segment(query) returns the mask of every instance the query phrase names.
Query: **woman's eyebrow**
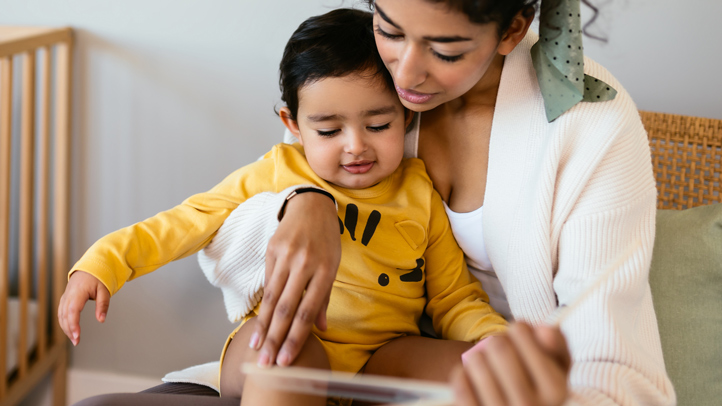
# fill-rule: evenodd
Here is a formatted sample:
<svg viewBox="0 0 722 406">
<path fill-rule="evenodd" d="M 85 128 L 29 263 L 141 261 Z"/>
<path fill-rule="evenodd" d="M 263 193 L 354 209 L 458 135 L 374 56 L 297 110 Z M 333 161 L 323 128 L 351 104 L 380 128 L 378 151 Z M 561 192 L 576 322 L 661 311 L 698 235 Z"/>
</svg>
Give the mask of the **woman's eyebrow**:
<svg viewBox="0 0 722 406">
<path fill-rule="evenodd" d="M 473 40 L 471 38 L 456 35 L 452 36 L 427 36 L 421 37 L 425 40 L 430 42 L 447 43 L 460 42 L 469 41 Z"/>
<path fill-rule="evenodd" d="M 400 30 L 402 29 L 401 27 L 394 22 L 376 5 L 375 4 L 374 8 L 378 13 L 381 18 L 391 25 Z"/>
<path fill-rule="evenodd" d="M 471 41 L 471 38 L 457 35 L 451 36 L 424 36 L 423 39 L 430 42 L 447 43 Z M 381 18 L 388 23 L 397 29 L 402 30 L 402 28 L 392 20 L 375 4 L 375 9 L 378 13 Z"/>
</svg>

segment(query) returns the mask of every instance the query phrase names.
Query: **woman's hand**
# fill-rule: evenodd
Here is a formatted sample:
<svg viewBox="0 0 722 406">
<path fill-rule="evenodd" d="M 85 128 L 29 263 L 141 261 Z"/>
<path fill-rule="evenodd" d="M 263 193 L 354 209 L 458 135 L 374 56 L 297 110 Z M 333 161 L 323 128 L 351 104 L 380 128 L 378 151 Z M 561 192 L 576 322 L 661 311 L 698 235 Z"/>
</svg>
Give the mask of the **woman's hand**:
<svg viewBox="0 0 722 406">
<path fill-rule="evenodd" d="M 452 375 L 451 382 L 454 388 L 457 406 L 522 405 L 556 406 L 564 403 L 568 396 L 567 381 L 571 365 L 571 358 L 564 337 L 559 329 L 546 326 L 532 328 L 527 324 L 519 322 L 511 325 L 507 334 L 495 337 L 482 350 L 469 354 L 465 366 L 457 368 Z"/>
<path fill-rule="evenodd" d="M 251 348 L 260 349 L 259 365 L 263 366 L 277 364 L 286 367 L 296 358 L 314 324 L 321 330 L 326 330 L 326 312 L 332 287 L 341 258 L 339 222 L 334 202 L 327 196 L 312 192 L 297 195 L 288 201 L 283 219 L 269 243 L 266 255 L 266 280 L 261 308 L 250 343 Z"/>
<path fill-rule="evenodd" d="M 79 322 L 81 313 L 88 300 L 96 300 L 96 319 L 103 324 L 105 320 L 109 306 L 110 294 L 107 288 L 94 276 L 88 273 L 81 271 L 76 271 L 71 276 L 64 292 L 60 300 L 58 311 L 58 317 L 59 323 L 63 331 L 70 339 L 73 345 L 78 345 L 80 337 L 80 327 Z"/>
</svg>

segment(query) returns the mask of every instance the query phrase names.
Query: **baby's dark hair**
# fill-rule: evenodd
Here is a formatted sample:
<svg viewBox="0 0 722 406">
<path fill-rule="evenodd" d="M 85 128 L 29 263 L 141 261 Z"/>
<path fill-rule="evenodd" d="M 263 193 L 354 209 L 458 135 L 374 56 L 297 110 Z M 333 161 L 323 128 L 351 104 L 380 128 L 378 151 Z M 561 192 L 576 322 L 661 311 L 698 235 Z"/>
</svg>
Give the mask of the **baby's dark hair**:
<svg viewBox="0 0 722 406">
<path fill-rule="evenodd" d="M 303 86 L 325 78 L 345 76 L 349 74 L 367 74 L 369 79 L 379 76 L 392 92 L 395 86 L 379 55 L 375 45 L 372 25 L 373 14 L 360 10 L 343 8 L 334 10 L 322 15 L 309 18 L 302 23 L 287 42 L 280 65 L 280 77 L 279 82 L 282 99 L 291 112 L 292 118 L 296 119 L 299 104 L 298 91 Z"/>
</svg>

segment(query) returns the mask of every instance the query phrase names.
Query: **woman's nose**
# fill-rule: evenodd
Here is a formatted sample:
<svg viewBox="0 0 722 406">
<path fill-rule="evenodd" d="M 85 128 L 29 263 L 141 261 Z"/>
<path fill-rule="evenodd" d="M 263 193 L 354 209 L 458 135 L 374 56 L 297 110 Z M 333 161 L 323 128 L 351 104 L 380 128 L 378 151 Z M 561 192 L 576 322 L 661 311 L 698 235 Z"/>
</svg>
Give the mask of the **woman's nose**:
<svg viewBox="0 0 722 406">
<path fill-rule="evenodd" d="M 413 89 L 425 81 L 426 77 L 426 71 L 420 48 L 413 44 L 409 44 L 401 49 L 394 74 L 394 80 L 396 85 L 404 89 Z"/>
</svg>

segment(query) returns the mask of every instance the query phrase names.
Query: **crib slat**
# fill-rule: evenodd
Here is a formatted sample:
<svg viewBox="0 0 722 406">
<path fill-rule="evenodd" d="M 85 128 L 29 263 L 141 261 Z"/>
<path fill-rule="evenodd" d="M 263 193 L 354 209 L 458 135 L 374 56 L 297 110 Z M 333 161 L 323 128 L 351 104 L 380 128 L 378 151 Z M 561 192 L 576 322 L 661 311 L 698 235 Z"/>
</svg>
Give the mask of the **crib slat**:
<svg viewBox="0 0 722 406">
<path fill-rule="evenodd" d="M 70 107 L 71 100 L 70 95 L 72 71 L 71 59 L 72 51 L 72 40 L 67 42 L 59 44 L 56 48 L 56 84 L 55 121 L 54 178 L 53 245 L 53 309 L 57 309 L 67 281 L 69 246 L 69 200 L 70 188 L 69 173 L 71 112 Z M 67 343 L 59 324 L 56 319 L 54 323 L 54 332 L 53 339 L 55 343 Z"/>
<path fill-rule="evenodd" d="M 32 365 L 29 369 L 28 373 L 24 379 L 14 379 L 7 393 L 7 397 L 0 402 L 1 406 L 18 405 L 33 391 L 38 391 L 40 383 L 54 366 L 63 365 L 67 365 L 66 359 L 67 353 L 66 349 L 57 346 L 51 348 L 44 359 Z M 66 406 L 62 402 L 60 405 L 54 404 L 54 406 Z"/>
<path fill-rule="evenodd" d="M 35 133 L 35 50 L 23 54 L 22 103 L 21 126 L 21 162 L 20 185 L 20 202 L 19 213 L 20 219 L 19 242 L 19 274 L 20 324 L 18 348 L 18 373 L 21 380 L 27 373 L 28 365 L 27 349 L 28 333 L 28 304 L 32 280 L 33 262 L 33 231 L 34 197 L 34 169 Z"/>
<path fill-rule="evenodd" d="M 66 346 L 55 345 L 50 351 L 52 353 L 57 349 L 61 349 L 58 353 L 58 359 L 53 369 L 52 386 L 53 384 L 53 399 L 52 406 L 66 406 L 67 388 L 68 351 Z"/>
<path fill-rule="evenodd" d="M 13 81 L 12 62 L 12 57 L 5 57 L 0 60 L 0 399 L 6 398 L 7 390 L 6 362 L 7 356 L 7 314 L 8 292 L 9 272 L 8 268 L 9 248 L 10 193 L 11 166 L 12 98 L 12 85 Z"/>
<path fill-rule="evenodd" d="M 41 68 L 40 76 L 42 81 L 40 123 L 40 135 L 38 153 L 39 188 L 38 193 L 38 218 L 37 237 L 38 266 L 37 299 L 38 309 L 36 331 L 38 360 L 42 360 L 45 355 L 47 344 L 47 333 L 48 279 L 48 226 L 49 192 L 50 129 L 51 65 L 51 47 L 44 47 L 44 59 Z"/>
<path fill-rule="evenodd" d="M 67 41 L 59 44 L 56 48 L 56 81 L 55 122 L 54 177 L 53 251 L 53 309 L 57 309 L 67 281 L 69 247 L 68 243 L 70 239 L 69 231 L 70 177 L 71 112 L 72 62 L 73 39 L 69 34 Z M 61 351 L 59 360 L 53 372 L 53 383 L 54 393 L 53 406 L 64 406 L 66 395 L 66 380 L 68 356 L 67 343 L 56 317 L 54 324 L 53 350 L 58 347 Z"/>
</svg>

